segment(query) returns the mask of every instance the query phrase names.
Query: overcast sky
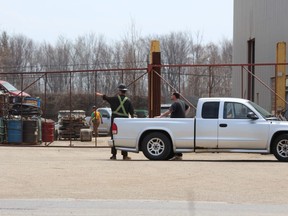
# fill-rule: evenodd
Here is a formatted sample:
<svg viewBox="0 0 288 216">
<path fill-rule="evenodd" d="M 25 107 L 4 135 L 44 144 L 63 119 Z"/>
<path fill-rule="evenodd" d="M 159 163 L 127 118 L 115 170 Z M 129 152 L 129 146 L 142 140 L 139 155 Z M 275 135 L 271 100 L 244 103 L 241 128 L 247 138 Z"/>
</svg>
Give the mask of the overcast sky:
<svg viewBox="0 0 288 216">
<path fill-rule="evenodd" d="M 137 32 L 141 37 L 167 34 L 171 32 L 189 32 L 196 35 L 198 33 L 202 34 L 204 43 L 213 42 L 217 43 L 223 39 L 233 39 L 233 0 L 145 0 L 141 1 L 137 0 L 0 0 L 0 31 L 6 31 L 11 35 L 22 34 L 38 42 L 45 41 L 54 44 L 60 36 L 73 40 L 80 36 L 91 34 L 102 35 L 108 40 L 116 41 L 121 39 L 131 30 L 131 26 L 134 25 Z"/>
</svg>

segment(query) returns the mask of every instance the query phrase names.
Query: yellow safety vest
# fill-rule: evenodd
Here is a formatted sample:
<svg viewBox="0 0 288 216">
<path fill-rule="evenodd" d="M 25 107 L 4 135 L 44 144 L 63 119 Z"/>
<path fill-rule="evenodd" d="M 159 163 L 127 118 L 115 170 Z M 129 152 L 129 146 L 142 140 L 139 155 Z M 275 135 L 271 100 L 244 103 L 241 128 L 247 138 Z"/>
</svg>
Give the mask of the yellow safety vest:
<svg viewBox="0 0 288 216">
<path fill-rule="evenodd" d="M 92 119 L 93 122 L 97 120 L 100 120 L 101 119 L 101 115 L 100 112 L 96 111 L 95 110 L 94 115 Z"/>
<path fill-rule="evenodd" d="M 116 110 L 112 112 L 114 113 L 112 114 L 115 114 L 119 116 L 123 116 L 128 117 L 128 115 L 125 109 L 124 104 L 128 99 L 128 97 L 124 97 L 123 101 L 119 95 L 118 96 L 118 97 L 120 104 Z M 123 112 L 118 112 L 122 109 Z"/>
</svg>

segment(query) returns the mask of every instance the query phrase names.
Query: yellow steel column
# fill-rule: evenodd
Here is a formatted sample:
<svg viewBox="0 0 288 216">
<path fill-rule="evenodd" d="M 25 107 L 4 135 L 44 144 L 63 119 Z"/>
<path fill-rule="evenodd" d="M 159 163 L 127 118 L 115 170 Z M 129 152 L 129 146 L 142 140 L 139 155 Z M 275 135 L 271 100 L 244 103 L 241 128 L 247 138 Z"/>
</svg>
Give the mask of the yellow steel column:
<svg viewBox="0 0 288 216">
<path fill-rule="evenodd" d="M 150 51 L 149 64 L 153 66 L 148 68 L 152 69 L 149 71 L 148 78 L 148 84 L 149 110 L 149 117 L 152 117 L 160 115 L 161 94 L 161 78 L 156 74 L 154 73 L 157 73 L 161 75 L 161 68 L 159 67 L 155 67 L 152 65 L 160 65 L 161 63 L 160 42 L 156 40 L 152 40 L 151 43 Z"/>
<path fill-rule="evenodd" d="M 280 111 L 286 108 L 286 103 L 281 99 L 285 99 L 286 97 L 286 65 L 278 65 L 276 66 L 275 81 L 275 92 L 276 92 L 278 96 L 275 96 L 275 106 L 276 112 Z M 279 63 L 286 63 L 286 43 L 284 42 L 279 42 L 277 43 L 276 54 L 276 62 Z"/>
</svg>

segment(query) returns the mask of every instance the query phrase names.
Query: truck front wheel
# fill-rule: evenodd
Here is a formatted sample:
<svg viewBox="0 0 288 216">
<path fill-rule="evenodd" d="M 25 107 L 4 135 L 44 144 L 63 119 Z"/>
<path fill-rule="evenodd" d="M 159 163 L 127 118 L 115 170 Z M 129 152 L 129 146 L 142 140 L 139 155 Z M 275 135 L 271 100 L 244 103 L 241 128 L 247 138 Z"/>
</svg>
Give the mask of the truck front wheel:
<svg viewBox="0 0 288 216">
<path fill-rule="evenodd" d="M 170 139 L 164 134 L 160 132 L 153 132 L 144 137 L 143 141 L 141 142 L 141 146 L 143 153 L 145 156 L 147 158 L 151 160 L 165 160 L 168 158 L 172 151 L 172 147 Z"/>
<path fill-rule="evenodd" d="M 275 139 L 272 145 L 272 152 L 276 158 L 280 161 L 284 162 L 288 162 L 288 134 L 283 134 L 281 135 Z"/>
</svg>

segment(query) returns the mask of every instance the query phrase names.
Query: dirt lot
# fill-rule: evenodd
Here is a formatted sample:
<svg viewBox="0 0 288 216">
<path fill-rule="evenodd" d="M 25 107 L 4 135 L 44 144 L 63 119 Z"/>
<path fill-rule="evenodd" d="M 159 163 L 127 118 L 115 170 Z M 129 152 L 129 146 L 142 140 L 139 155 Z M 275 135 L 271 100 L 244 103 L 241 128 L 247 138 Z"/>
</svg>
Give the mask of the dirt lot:
<svg viewBox="0 0 288 216">
<path fill-rule="evenodd" d="M 118 152 L 118 161 L 110 161 L 110 148 L 81 148 L 51 147 L 56 145 L 69 146 L 69 141 L 54 143 L 47 147 L 0 146 L 0 199 L 21 199 L 46 198 L 50 199 L 65 198 L 90 199 L 132 199 L 167 200 L 212 201 L 234 203 L 257 203 L 288 204 L 287 178 L 288 174 L 287 163 L 278 163 L 273 155 L 239 154 L 198 154 L 192 153 L 184 155 L 184 161 L 148 161 L 141 153 L 137 154 L 131 153 L 132 161 L 123 161 Z M 97 146 L 107 146 L 106 142 L 107 138 L 99 138 Z M 91 142 L 83 145 L 93 146 Z"/>
</svg>

